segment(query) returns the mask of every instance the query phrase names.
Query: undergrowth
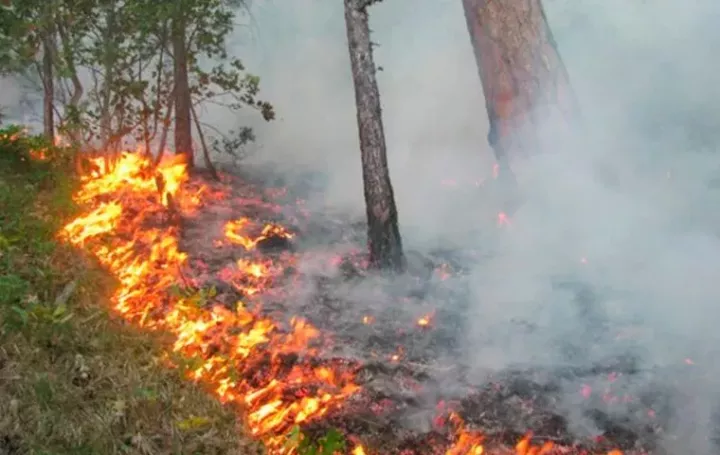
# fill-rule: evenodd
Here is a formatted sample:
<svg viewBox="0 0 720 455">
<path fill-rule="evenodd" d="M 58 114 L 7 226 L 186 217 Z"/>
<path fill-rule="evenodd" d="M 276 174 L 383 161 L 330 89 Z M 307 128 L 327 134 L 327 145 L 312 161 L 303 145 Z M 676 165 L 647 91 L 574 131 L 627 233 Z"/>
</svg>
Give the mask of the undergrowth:
<svg viewBox="0 0 720 455">
<path fill-rule="evenodd" d="M 242 436 L 233 411 L 222 407 L 216 400 L 180 377 L 180 372 L 166 369 L 162 362 L 163 341 L 125 325 L 108 311 L 108 298 L 115 284 L 101 269 L 79 251 L 56 241 L 55 234 L 75 209 L 71 197 L 75 184 L 70 151 L 48 146 L 41 138 L 24 136 L 18 128 L 0 131 L 0 454 L 76 455 L 143 454 L 257 454 L 257 447 Z"/>
</svg>

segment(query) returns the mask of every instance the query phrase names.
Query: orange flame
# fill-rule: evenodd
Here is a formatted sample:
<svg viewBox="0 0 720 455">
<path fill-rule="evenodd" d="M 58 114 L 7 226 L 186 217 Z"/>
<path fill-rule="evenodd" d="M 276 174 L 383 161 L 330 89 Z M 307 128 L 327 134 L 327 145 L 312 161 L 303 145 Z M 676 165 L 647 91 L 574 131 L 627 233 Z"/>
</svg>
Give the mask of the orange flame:
<svg viewBox="0 0 720 455">
<path fill-rule="evenodd" d="M 174 335 L 173 351 L 195 362 L 185 371 L 189 379 L 207 384 L 222 402 L 241 403 L 247 411 L 247 423 L 252 434 L 264 440 L 272 453 L 285 453 L 283 436 L 294 425 L 322 417 L 359 389 L 348 367 L 313 367 L 301 360 L 290 366 L 284 364 L 283 357 L 293 353 L 301 359 L 315 351 L 315 344 L 322 342 L 319 331 L 302 319 L 295 319 L 286 327 L 250 310 L 240 301 L 233 310 L 211 302 L 201 306 L 192 298 L 172 295 L 168 290 L 183 280 L 183 270 L 187 263 L 187 255 L 179 249 L 179 227 L 152 228 L 154 218 L 166 216 L 172 199 L 175 209 L 191 212 L 203 200 L 197 195 L 207 190 L 201 187 L 191 194 L 180 190 L 188 180 L 185 163 L 176 159 L 164 160 L 156 170 L 145 156 L 125 153 L 108 172 L 100 172 L 102 158 L 97 159 L 95 170 L 82 178 L 83 186 L 75 196 L 76 201 L 86 206 L 87 210 L 64 227 L 60 236 L 73 244 L 87 248 L 121 283 L 113 298 L 114 307 L 124 318 L 148 328 L 162 329 Z M 262 292 L 272 268 L 264 263 L 240 260 L 232 274 L 234 284 L 243 288 L 249 295 Z M 244 244 L 250 250 L 263 238 L 272 235 L 291 236 L 279 226 L 267 225 L 259 236 Z M 265 360 L 267 374 L 261 377 L 257 372 Z"/>
<path fill-rule="evenodd" d="M 426 327 L 430 326 L 434 317 L 434 310 L 433 312 L 426 314 L 419 318 L 416 322 L 418 326 L 422 327 Z"/>
<path fill-rule="evenodd" d="M 276 224 L 266 224 L 259 235 L 255 237 L 249 237 L 242 234 L 246 227 L 250 225 L 251 221 L 247 218 L 240 218 L 240 219 L 226 223 L 225 228 L 225 238 L 232 243 L 242 245 L 246 250 L 250 251 L 255 249 L 258 243 L 271 237 L 278 237 L 288 239 L 292 239 L 293 235 L 287 231 L 284 227 Z"/>
</svg>

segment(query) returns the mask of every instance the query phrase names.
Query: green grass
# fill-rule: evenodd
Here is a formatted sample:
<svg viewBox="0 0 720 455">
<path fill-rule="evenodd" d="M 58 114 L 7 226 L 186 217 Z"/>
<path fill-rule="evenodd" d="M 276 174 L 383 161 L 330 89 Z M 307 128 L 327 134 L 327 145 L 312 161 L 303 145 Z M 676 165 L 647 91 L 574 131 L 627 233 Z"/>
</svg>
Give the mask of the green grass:
<svg viewBox="0 0 720 455">
<path fill-rule="evenodd" d="M 28 149 L 42 146 L 41 141 L 32 138 L 11 141 L 0 137 L 0 454 L 76 455 L 141 454 L 259 454 L 256 445 L 244 438 L 232 410 L 224 408 L 210 396 L 181 378 L 178 372 L 166 368 L 160 360 L 166 341 L 129 327 L 109 313 L 108 299 L 114 287 L 113 281 L 81 252 L 56 241 L 54 235 L 75 209 L 70 198 L 75 185 L 69 160 L 60 155 L 49 162 L 29 160 Z"/>
</svg>

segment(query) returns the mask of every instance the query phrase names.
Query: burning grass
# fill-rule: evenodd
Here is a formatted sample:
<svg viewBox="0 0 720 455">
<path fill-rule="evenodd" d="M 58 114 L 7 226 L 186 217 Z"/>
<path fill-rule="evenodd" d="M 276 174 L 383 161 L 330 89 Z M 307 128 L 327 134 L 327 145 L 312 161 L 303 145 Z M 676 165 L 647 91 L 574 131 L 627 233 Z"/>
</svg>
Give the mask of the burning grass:
<svg viewBox="0 0 720 455">
<path fill-rule="evenodd" d="M 256 444 L 243 437 L 232 412 L 161 363 L 163 340 L 136 329 L 108 313 L 108 291 L 116 288 L 116 283 L 76 249 L 56 242 L 55 234 L 74 208 L 70 197 L 75 187 L 66 168 L 56 168 L 44 162 L 29 162 L 29 146 L 44 151 L 41 159 L 53 151 L 33 139 L 23 138 L 14 130 L 0 138 L 0 397 L 0 454 L 171 454 L 205 454 L 254 453 Z"/>
</svg>

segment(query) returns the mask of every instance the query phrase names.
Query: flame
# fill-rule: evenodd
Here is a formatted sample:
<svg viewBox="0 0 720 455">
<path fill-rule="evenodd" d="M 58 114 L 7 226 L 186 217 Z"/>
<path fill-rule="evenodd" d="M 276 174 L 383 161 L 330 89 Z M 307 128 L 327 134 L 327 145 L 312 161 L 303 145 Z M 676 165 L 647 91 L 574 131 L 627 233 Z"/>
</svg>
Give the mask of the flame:
<svg viewBox="0 0 720 455">
<path fill-rule="evenodd" d="M 418 326 L 422 327 L 426 327 L 430 326 L 434 317 L 434 310 L 433 312 L 426 314 L 419 318 L 416 322 Z"/>
<path fill-rule="evenodd" d="M 505 212 L 499 212 L 497 216 L 497 225 L 498 227 L 507 226 L 511 226 L 511 224 L 510 220 L 508 216 Z"/>
<path fill-rule="evenodd" d="M 248 218 L 241 218 L 226 223 L 224 232 L 227 240 L 232 243 L 242 245 L 246 250 L 250 251 L 255 249 L 258 243 L 272 237 L 283 238 L 289 240 L 293 238 L 293 234 L 289 233 L 284 227 L 273 223 L 265 225 L 259 235 L 254 237 L 249 237 L 241 233 L 252 223 Z"/>
<path fill-rule="evenodd" d="M 353 364 L 330 360 L 320 367 L 313 357 L 331 341 L 305 320 L 296 317 L 285 324 L 264 316 L 257 301 L 240 301 L 232 308 L 209 299 L 199 301 L 196 294 L 169 292 L 180 283 L 191 289 L 192 283 L 186 276 L 189 256 L 180 249 L 180 223 L 172 223 L 173 214 L 193 215 L 206 199 L 226 196 L 189 180 L 185 163 L 179 158 L 164 159 L 156 168 L 146 155 L 124 153 L 110 167 L 100 158 L 93 160 L 93 170 L 82 177 L 82 185 L 74 198 L 86 210 L 64 226 L 59 235 L 64 240 L 90 251 L 120 283 L 112 299 L 113 308 L 127 320 L 146 328 L 168 332 L 174 337 L 172 348 L 177 357 L 167 356 L 190 380 L 205 384 L 224 403 L 237 404 L 245 413 L 245 421 L 251 434 L 265 443 L 269 454 L 294 454 L 285 445 L 285 436 L 294 425 L 307 423 L 325 417 L 361 389 L 355 382 Z M 255 237 L 246 233 L 256 226 L 250 219 L 240 218 L 225 225 L 223 243 L 239 244 L 255 256 L 238 260 L 233 266 L 218 273 L 249 298 L 261 295 L 284 269 L 282 264 L 256 256 L 257 243 L 273 236 L 289 239 L 293 236 L 279 224 L 265 224 Z M 447 419 L 455 428 L 455 440 L 445 455 L 485 455 L 484 435 L 468 429 L 460 417 L 453 413 Z M 552 443 L 533 445 L 529 433 L 515 446 L 516 455 L 545 455 L 553 447 Z M 368 451 L 361 445 L 355 445 L 351 455 L 367 455 Z M 417 320 L 419 326 L 430 325 L 433 313 Z M 399 348 L 390 361 L 400 361 L 404 351 Z M 362 321 L 369 325 L 375 319 L 366 315 Z M 607 455 L 623 455 L 618 450 Z"/>
<path fill-rule="evenodd" d="M 107 172 L 100 158 L 94 160 L 94 170 L 82 177 L 82 185 L 74 199 L 86 208 L 85 212 L 65 225 L 60 234 L 65 241 L 87 248 L 121 283 L 112 300 L 114 309 L 126 319 L 148 328 L 164 330 L 174 335 L 173 351 L 187 359 L 190 365 L 185 372 L 189 379 L 206 384 L 223 403 L 238 403 L 247 411 L 246 420 L 250 433 L 264 441 L 272 453 L 286 453 L 283 437 L 293 425 L 318 419 L 337 407 L 348 397 L 359 390 L 349 365 L 314 366 L 305 359 L 317 352 L 317 346 L 325 342 L 318 330 L 304 320 L 296 318 L 286 325 L 269 319 L 240 301 L 232 310 L 213 301 L 201 306 L 192 298 L 167 292 L 184 280 L 188 257 L 179 247 L 179 227 L 165 222 L 174 209 L 189 214 L 199 207 L 209 190 L 201 186 L 188 192 L 186 165 L 177 158 L 165 159 L 156 169 L 147 157 L 125 152 Z M 267 285 L 274 268 L 271 264 L 240 259 L 231 273 L 232 283 L 246 291 L 245 295 L 259 294 Z M 258 236 L 241 244 L 251 251 L 261 239 L 274 235 L 292 236 L 278 225 L 266 225 Z M 228 239 L 240 238 L 235 223 L 228 231 L 238 237 L 228 235 Z"/>
<path fill-rule="evenodd" d="M 485 436 L 480 432 L 467 429 L 464 421 L 457 413 L 453 412 L 448 417 L 449 422 L 456 428 L 455 433 L 455 443 L 445 453 L 445 455 L 483 455 L 489 453 L 496 453 L 486 450 L 485 441 Z M 514 450 L 514 455 L 549 455 L 555 453 L 556 446 L 552 441 L 548 441 L 538 444 L 532 442 L 533 434 L 528 431 L 516 444 Z M 605 453 L 608 455 L 623 455 L 622 451 L 615 449 Z M 508 453 L 505 451 L 500 451 L 497 453 Z"/>
</svg>

